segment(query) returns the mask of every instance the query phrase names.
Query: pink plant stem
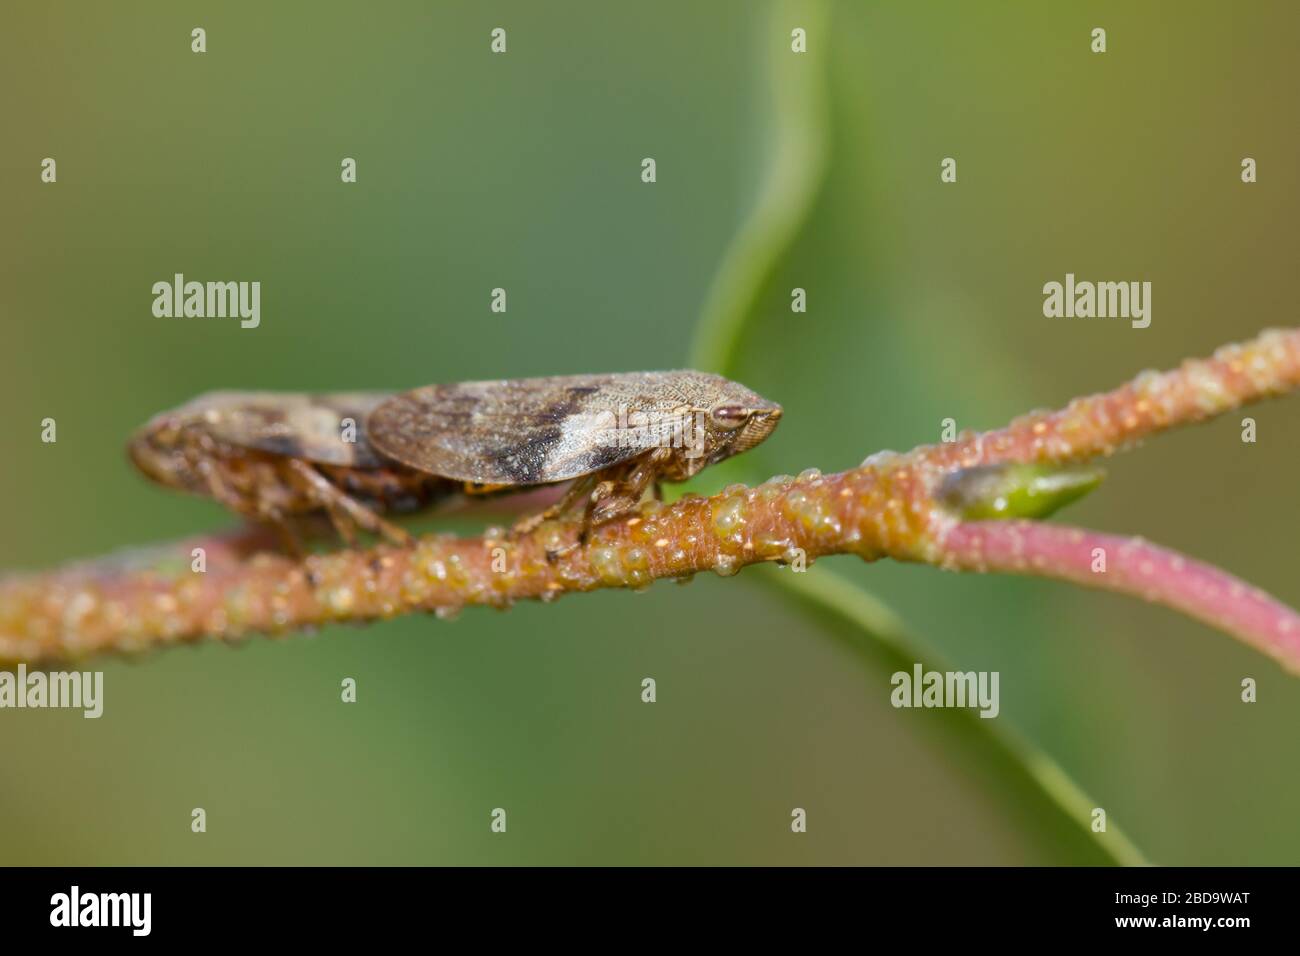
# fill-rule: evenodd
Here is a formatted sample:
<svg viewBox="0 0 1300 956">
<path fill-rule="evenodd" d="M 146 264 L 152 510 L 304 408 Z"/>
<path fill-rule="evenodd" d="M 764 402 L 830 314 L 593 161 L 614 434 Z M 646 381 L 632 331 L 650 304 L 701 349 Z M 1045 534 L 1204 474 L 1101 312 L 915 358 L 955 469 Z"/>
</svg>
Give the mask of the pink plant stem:
<svg viewBox="0 0 1300 956">
<path fill-rule="evenodd" d="M 1259 589 L 1222 570 L 1137 538 L 1029 521 L 982 521 L 955 524 L 943 537 L 944 567 L 967 571 L 1011 573 L 1050 577 L 1085 586 L 1128 594 L 1169 607 L 1236 636 L 1281 663 L 1289 672 L 1300 673 L 1300 614 Z"/>
</svg>

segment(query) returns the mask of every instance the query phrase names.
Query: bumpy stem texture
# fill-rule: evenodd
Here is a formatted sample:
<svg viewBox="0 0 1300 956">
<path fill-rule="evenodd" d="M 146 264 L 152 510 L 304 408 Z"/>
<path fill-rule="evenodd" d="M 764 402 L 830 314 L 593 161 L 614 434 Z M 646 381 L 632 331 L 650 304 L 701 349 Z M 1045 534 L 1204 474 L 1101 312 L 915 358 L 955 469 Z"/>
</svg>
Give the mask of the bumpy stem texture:
<svg viewBox="0 0 1300 956">
<path fill-rule="evenodd" d="M 1114 391 L 1073 400 L 1064 410 L 1023 415 L 1005 428 L 900 453 L 874 454 L 858 468 L 826 477 L 812 470 L 752 487 L 734 486 L 709 499 L 691 495 L 669 506 L 649 501 L 632 516 L 600 526 L 584 545 L 551 558 L 578 538 L 576 520 L 553 521 L 514 541 L 494 532 L 472 539 L 429 534 L 408 549 L 341 550 L 296 561 L 272 551 L 265 538 L 253 532 L 202 538 L 0 581 L 0 660 L 53 661 L 107 651 L 133 651 L 210 637 L 233 639 L 258 633 L 275 634 L 336 621 L 364 621 L 423 610 L 448 615 L 467 605 L 507 606 L 519 599 L 542 599 L 605 587 L 645 587 L 661 577 L 682 578 L 705 570 L 727 575 L 758 561 L 805 562 L 830 554 L 855 554 L 868 561 L 888 557 L 958 569 L 1007 570 L 1056 577 L 1143 596 L 1217 625 L 1300 670 L 1300 653 L 1293 632 L 1295 612 L 1217 570 L 1164 551 L 1115 539 L 1108 573 L 1083 572 L 1088 536 L 1034 524 L 965 521 L 942 494 L 945 480 L 970 468 L 1016 463 L 1063 466 L 1104 456 L 1173 426 L 1201 421 L 1234 408 L 1300 388 L 1300 329 L 1274 330 L 1164 373 L 1147 372 Z M 205 571 L 194 571 L 195 548 L 204 549 Z"/>
<path fill-rule="evenodd" d="M 989 571 L 1046 576 L 1085 586 L 1120 592 L 1170 607 L 1233 635 L 1280 662 L 1291 671 L 1300 670 L 1300 614 L 1260 590 L 1221 570 L 1136 537 L 1125 537 L 1048 524 L 1020 521 L 958 523 L 945 535 L 946 567 L 956 570 Z"/>
</svg>

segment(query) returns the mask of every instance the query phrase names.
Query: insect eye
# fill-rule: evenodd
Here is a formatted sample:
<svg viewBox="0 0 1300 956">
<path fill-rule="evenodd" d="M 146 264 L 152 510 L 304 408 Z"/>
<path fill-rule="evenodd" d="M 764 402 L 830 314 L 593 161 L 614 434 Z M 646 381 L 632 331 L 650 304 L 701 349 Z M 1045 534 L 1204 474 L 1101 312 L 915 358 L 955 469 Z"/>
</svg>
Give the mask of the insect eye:
<svg viewBox="0 0 1300 956">
<path fill-rule="evenodd" d="M 725 405 L 716 407 L 711 412 L 711 416 L 716 425 L 723 428 L 732 429 L 739 427 L 749 419 L 749 410 L 743 406 Z"/>
</svg>

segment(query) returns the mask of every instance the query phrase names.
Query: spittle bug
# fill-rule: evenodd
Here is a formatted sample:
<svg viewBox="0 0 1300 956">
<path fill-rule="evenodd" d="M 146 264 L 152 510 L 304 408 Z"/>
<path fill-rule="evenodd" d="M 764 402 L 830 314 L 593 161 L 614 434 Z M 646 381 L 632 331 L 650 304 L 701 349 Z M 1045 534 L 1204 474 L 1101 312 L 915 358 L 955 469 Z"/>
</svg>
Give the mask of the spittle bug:
<svg viewBox="0 0 1300 956">
<path fill-rule="evenodd" d="M 346 542 L 353 543 L 357 527 L 403 545 L 410 542 L 406 532 L 380 517 L 379 513 L 412 511 L 458 491 L 471 495 L 500 494 L 571 482 L 561 502 L 515 525 L 518 535 L 583 503 L 586 529 L 631 510 L 649 489 L 658 494 L 660 481 L 684 481 L 704 467 L 754 447 L 773 432 L 782 407 L 720 376 L 688 370 L 505 380 L 426 386 L 403 394 L 363 393 L 324 395 L 258 392 L 213 392 L 151 420 L 127 446 L 131 459 L 145 475 L 164 485 L 212 497 L 241 515 L 280 527 L 293 551 L 298 549 L 288 523 L 292 517 L 324 511 Z"/>
<path fill-rule="evenodd" d="M 212 497 L 240 515 L 279 527 L 292 551 L 299 550 L 289 525 L 291 517 L 323 511 L 346 542 L 353 543 L 357 527 L 399 544 L 410 542 L 406 532 L 379 517 L 378 512 L 403 512 L 417 509 L 455 489 L 453 484 L 382 458 L 372 448 L 365 435 L 365 418 L 390 393 L 359 393 L 324 395 L 260 392 L 212 392 L 154 418 L 136 433 L 127 447 L 130 458 L 145 475 L 162 485 Z"/>
<path fill-rule="evenodd" d="M 515 526 L 520 534 L 586 500 L 586 528 L 625 513 L 661 481 L 683 481 L 707 466 L 754 447 L 771 433 L 780 419 L 782 407 L 721 376 L 686 370 L 485 381 L 426 386 L 389 398 L 371 411 L 367 425 L 370 442 L 380 454 L 409 468 L 464 483 L 467 491 L 517 489 L 573 481 L 562 502 Z"/>
</svg>

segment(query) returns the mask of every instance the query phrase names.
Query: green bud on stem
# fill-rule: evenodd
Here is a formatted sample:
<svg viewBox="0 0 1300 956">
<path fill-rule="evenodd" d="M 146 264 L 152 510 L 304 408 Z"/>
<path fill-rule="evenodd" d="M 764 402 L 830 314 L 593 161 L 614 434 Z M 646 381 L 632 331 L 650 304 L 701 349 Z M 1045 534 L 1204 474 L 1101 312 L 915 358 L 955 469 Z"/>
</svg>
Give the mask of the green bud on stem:
<svg viewBox="0 0 1300 956">
<path fill-rule="evenodd" d="M 938 499 L 965 520 L 1044 518 L 1093 490 L 1104 478 L 1104 470 L 1094 465 L 1061 466 L 1011 463 L 967 468 L 949 475 L 939 489 Z"/>
</svg>

